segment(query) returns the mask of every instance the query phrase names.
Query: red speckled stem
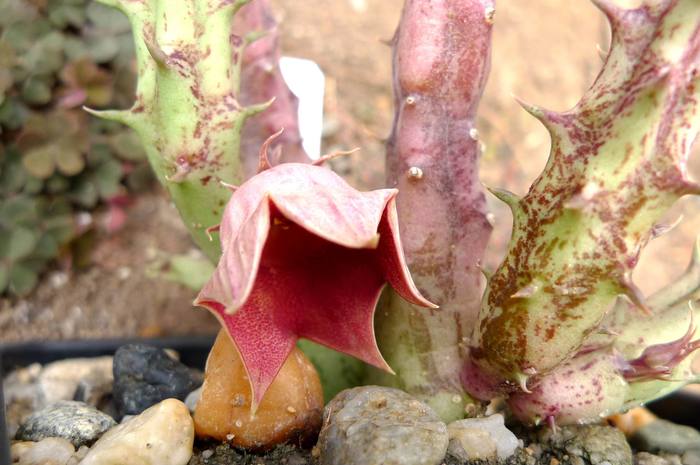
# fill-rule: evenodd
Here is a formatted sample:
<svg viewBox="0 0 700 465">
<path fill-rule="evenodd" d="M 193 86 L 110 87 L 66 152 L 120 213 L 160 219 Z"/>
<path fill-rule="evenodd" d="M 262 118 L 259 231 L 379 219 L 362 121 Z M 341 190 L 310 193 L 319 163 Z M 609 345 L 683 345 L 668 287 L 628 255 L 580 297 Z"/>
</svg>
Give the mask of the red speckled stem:
<svg viewBox="0 0 700 465">
<path fill-rule="evenodd" d="M 464 348 L 477 317 L 482 289 L 479 265 L 492 228 L 487 218 L 485 196 L 478 178 L 479 141 L 474 119 L 489 71 L 494 2 L 490 0 L 407 0 L 394 41 L 394 86 L 396 111 L 393 129 L 387 148 L 387 177 L 389 186 L 399 188 L 398 209 L 401 233 L 410 270 L 417 284 L 426 297 L 441 306 L 439 310 L 425 311 L 393 297 L 387 299 L 377 318 L 377 328 L 380 348 L 397 375 L 393 383 L 426 400 L 446 418 L 463 416 L 465 396 L 458 377 L 465 355 Z"/>
<path fill-rule="evenodd" d="M 283 127 L 285 132 L 276 139 L 271 149 L 272 165 L 283 162 L 308 162 L 309 159 L 302 147 L 299 131 L 297 113 L 298 101 L 288 88 L 280 72 L 279 61 L 280 56 L 277 24 L 272 13 L 269 0 L 255 0 L 247 5 L 235 16 L 234 29 L 235 33 L 266 33 L 263 37 L 257 39 L 246 48 L 243 56 L 240 100 L 243 105 L 255 104 L 275 98 L 274 102 L 268 109 L 246 123 L 242 133 L 241 155 L 246 179 L 255 174 L 258 167 L 258 153 L 263 141 Z"/>
</svg>

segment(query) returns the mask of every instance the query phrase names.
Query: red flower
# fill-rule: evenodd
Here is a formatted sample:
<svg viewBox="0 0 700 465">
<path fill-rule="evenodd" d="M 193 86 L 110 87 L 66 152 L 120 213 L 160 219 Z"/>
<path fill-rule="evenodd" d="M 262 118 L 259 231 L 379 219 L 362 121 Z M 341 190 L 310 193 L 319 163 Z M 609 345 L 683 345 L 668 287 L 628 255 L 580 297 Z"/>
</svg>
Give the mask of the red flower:
<svg viewBox="0 0 700 465">
<path fill-rule="evenodd" d="M 253 393 L 254 406 L 258 404 L 298 339 L 303 337 L 356 357 L 372 365 L 391 371 L 378 350 L 374 335 L 373 320 L 374 310 L 382 289 L 387 282 L 403 297 L 413 303 L 427 307 L 436 307 L 420 295 L 411 278 L 405 262 L 399 236 L 395 199 L 398 191 L 392 188 L 360 193 L 330 170 L 310 164 L 286 163 L 262 171 L 235 190 L 227 206 L 219 229 L 223 253 L 213 276 L 201 291 L 194 303 L 212 311 L 225 327 L 239 351 L 248 373 Z M 264 147 L 260 158 L 265 162 L 266 156 Z"/>
</svg>

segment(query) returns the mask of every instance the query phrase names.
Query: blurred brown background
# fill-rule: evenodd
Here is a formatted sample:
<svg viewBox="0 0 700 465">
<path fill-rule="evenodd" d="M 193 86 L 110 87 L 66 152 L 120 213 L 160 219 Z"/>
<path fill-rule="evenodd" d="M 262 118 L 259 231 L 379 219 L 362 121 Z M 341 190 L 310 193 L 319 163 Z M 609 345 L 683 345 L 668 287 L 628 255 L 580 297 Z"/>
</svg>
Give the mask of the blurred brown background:
<svg viewBox="0 0 700 465">
<path fill-rule="evenodd" d="M 57 270 L 47 274 L 39 288 L 26 299 L 4 300 L 0 305 L 0 341 L 134 335 L 150 336 L 212 332 L 218 325 L 204 310 L 191 308 L 194 292 L 147 272 L 163 253 L 187 253 L 192 246 L 176 212 L 159 190 L 141 198 L 130 210 L 127 228 L 98 242 L 90 268 L 76 272 Z M 495 26 L 492 72 L 482 104 L 478 127 L 486 148 L 482 162 L 482 178 L 486 185 L 502 187 L 523 195 L 544 165 L 549 149 L 548 136 L 535 120 L 519 108 L 512 95 L 556 111 L 571 108 L 594 79 L 602 63 L 596 46 L 606 47 L 609 32 L 602 16 L 588 1 L 564 2 L 553 0 L 498 0 Z M 362 147 L 362 152 L 336 162 L 334 168 L 362 188 L 383 186 L 383 139 L 389 133 L 392 116 L 390 48 L 381 42 L 392 37 L 403 0 L 278 0 L 273 2 L 280 22 L 283 54 L 315 60 L 327 75 L 324 149 Z M 653 292 L 685 269 L 696 230 L 700 224 L 700 200 L 686 198 L 668 215 L 671 222 L 682 213 L 685 219 L 677 229 L 649 244 L 634 277 L 645 292 Z M 509 236 L 510 213 L 493 198 L 488 198 L 498 221 L 486 265 L 494 268 L 500 259 Z"/>
</svg>

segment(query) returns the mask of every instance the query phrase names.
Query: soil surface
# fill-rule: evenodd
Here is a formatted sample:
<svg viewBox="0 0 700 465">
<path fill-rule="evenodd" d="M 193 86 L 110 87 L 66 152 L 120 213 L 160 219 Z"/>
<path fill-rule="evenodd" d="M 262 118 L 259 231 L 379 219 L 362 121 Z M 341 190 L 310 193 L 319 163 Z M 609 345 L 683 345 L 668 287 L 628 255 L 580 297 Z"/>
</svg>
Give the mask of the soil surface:
<svg viewBox="0 0 700 465">
<path fill-rule="evenodd" d="M 39 288 L 26 299 L 0 301 L 0 342 L 25 340 L 170 335 L 212 333 L 218 325 L 205 311 L 191 308 L 194 292 L 147 271 L 163 253 L 188 253 L 193 247 L 174 209 L 159 189 L 138 199 L 129 212 L 128 225 L 121 231 L 98 242 L 88 267 L 77 270 L 55 270 L 45 275 Z M 588 2 L 568 2 L 565 7 L 560 0 L 499 0 L 496 20 L 492 71 L 477 126 L 485 145 L 481 174 L 486 185 L 506 188 L 522 195 L 544 165 L 550 147 L 546 131 L 517 105 L 512 95 L 554 110 L 564 110 L 573 106 L 595 77 L 601 65 L 596 46 L 606 47 L 609 32 L 601 14 Z M 272 1 L 281 24 L 283 54 L 316 60 L 327 75 L 324 149 L 362 147 L 361 152 L 335 162 L 333 167 L 361 189 L 383 186 L 383 140 L 390 131 L 392 112 L 390 48 L 382 42 L 391 38 L 400 13 L 402 0 L 305 0 L 302 5 L 294 0 Z M 648 293 L 657 289 L 685 269 L 695 233 L 700 229 L 700 199 L 685 199 L 668 215 L 671 221 L 683 212 L 685 219 L 678 228 L 647 246 L 635 276 L 640 287 Z M 493 198 L 488 198 L 498 223 L 485 264 L 493 269 L 500 260 L 509 235 L 510 213 Z"/>
</svg>

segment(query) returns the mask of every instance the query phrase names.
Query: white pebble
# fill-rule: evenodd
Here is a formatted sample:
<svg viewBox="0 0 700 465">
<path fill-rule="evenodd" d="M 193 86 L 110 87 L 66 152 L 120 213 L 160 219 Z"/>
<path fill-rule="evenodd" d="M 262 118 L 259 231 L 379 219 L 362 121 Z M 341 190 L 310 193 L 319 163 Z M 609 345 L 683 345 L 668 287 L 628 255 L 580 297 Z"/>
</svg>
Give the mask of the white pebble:
<svg viewBox="0 0 700 465">
<path fill-rule="evenodd" d="M 501 460 L 505 460 L 513 454 L 518 446 L 518 438 L 504 426 L 504 418 L 500 413 L 487 417 L 461 420 L 453 422 L 448 425 L 448 430 L 451 439 L 450 448 L 463 449 L 466 456 L 460 455 L 464 459 L 469 460 L 479 458 L 489 458 L 482 455 L 490 453 L 493 458 L 494 453 Z"/>
</svg>

